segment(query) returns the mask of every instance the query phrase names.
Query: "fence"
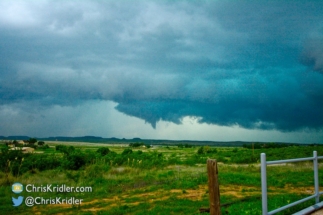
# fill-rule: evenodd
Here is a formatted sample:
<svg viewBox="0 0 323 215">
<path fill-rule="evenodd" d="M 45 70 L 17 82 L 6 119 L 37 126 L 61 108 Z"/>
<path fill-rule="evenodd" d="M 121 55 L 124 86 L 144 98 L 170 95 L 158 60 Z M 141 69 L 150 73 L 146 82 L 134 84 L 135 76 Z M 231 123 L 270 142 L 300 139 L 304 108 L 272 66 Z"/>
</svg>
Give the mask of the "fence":
<svg viewBox="0 0 323 215">
<path fill-rule="evenodd" d="M 318 159 L 323 159 L 323 156 L 317 156 L 317 152 L 313 150 L 313 157 L 302 158 L 296 159 L 282 160 L 270 161 L 266 161 L 266 155 L 265 153 L 261 153 L 261 175 L 262 197 L 262 215 L 270 215 L 274 214 L 291 207 L 309 200 L 315 198 L 316 204 L 319 203 L 319 197 L 323 192 L 319 192 L 318 168 Z M 268 212 L 267 196 L 267 180 L 266 169 L 267 165 L 270 165 L 284 163 L 298 162 L 305 161 L 310 161 L 312 160 L 313 161 L 314 173 L 314 191 L 315 189 L 314 195 L 310 196 L 289 204 L 274 210 Z"/>
</svg>

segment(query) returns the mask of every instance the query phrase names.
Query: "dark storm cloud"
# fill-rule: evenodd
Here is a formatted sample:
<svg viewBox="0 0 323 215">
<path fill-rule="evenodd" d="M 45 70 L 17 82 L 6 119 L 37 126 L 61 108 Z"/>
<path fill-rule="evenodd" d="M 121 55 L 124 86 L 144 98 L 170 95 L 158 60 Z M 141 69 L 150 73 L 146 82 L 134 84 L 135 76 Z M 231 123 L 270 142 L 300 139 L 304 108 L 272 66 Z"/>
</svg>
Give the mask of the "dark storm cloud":
<svg viewBox="0 0 323 215">
<path fill-rule="evenodd" d="M 323 119 L 322 109 L 323 87 L 318 85 L 323 80 L 320 74 L 313 74 L 301 75 L 303 71 L 297 72 L 300 78 L 304 78 L 298 84 L 294 78 L 285 78 L 287 73 L 292 77 L 296 71 L 282 73 L 272 74 L 271 77 L 264 78 L 259 75 L 250 75 L 240 76 L 241 80 L 223 80 L 218 83 L 213 83 L 213 92 L 208 91 L 198 82 L 195 87 L 187 90 L 185 99 L 175 100 L 176 99 L 137 100 L 121 103 L 117 107 L 118 110 L 143 119 L 155 126 L 159 120 L 166 120 L 180 123 L 179 119 L 185 116 L 197 116 L 201 117 L 199 121 L 202 122 L 227 126 L 239 125 L 246 128 L 275 129 L 286 131 L 296 130 L 304 127 L 315 128 L 321 128 L 321 121 L 316 119 Z M 303 88 L 304 92 L 300 93 L 299 87 Z M 204 81 L 210 84 L 210 80 Z M 312 83 L 318 83 L 314 87 Z M 272 73 L 275 71 L 267 71 Z"/>
<path fill-rule="evenodd" d="M 323 101 L 322 53 L 323 4 L 319 1 L 270 1 L 219 1 L 192 2 L 188 1 L 168 2 L 151 1 L 129 2 L 62 2 L 48 1 L 40 2 L 21 2 L 1 1 L 0 18 L 0 97 L 3 104 L 9 105 L 18 101 L 35 101 L 41 105 L 74 105 L 80 102 L 90 100 L 109 100 L 119 103 L 117 110 L 132 116 L 141 118 L 155 126 L 160 119 L 180 123 L 184 116 L 197 116 L 200 122 L 229 126 L 238 125 L 247 128 L 274 129 L 289 131 L 307 128 L 320 129 L 323 125 L 322 101 Z"/>
<path fill-rule="evenodd" d="M 314 38 L 308 41 L 305 46 L 301 57 L 301 62 L 305 65 L 309 67 L 310 69 L 323 73 L 323 36 L 320 37 L 322 38 Z M 323 32 L 323 27 L 322 30 Z"/>
</svg>

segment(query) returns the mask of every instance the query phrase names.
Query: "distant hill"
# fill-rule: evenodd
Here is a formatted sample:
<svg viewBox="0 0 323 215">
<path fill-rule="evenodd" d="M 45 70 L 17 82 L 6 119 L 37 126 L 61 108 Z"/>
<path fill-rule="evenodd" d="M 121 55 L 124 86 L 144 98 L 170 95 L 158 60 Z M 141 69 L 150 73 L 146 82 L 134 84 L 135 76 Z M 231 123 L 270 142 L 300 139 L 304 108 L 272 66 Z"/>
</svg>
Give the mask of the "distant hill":
<svg viewBox="0 0 323 215">
<path fill-rule="evenodd" d="M 38 139 L 45 141 L 63 141 L 80 142 L 100 142 L 104 139 L 101 137 L 90 136 L 76 137 L 70 137 L 59 136 L 55 137 L 41 138 Z"/>
<path fill-rule="evenodd" d="M 9 136 L 7 137 L 1 136 L 1 139 L 12 140 L 27 140 L 31 137 L 25 136 L 20 136 L 22 135 L 18 136 Z"/>
</svg>

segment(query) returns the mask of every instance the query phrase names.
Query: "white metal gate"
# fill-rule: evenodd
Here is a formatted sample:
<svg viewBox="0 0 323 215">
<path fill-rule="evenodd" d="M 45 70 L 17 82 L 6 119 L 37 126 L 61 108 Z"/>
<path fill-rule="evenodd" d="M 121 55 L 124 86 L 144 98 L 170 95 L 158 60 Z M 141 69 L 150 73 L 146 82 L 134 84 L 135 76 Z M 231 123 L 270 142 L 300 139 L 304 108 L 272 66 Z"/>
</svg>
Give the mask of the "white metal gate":
<svg viewBox="0 0 323 215">
<path fill-rule="evenodd" d="M 309 200 L 315 198 L 315 201 L 318 205 L 319 201 L 319 197 L 323 192 L 319 192 L 319 188 L 318 167 L 318 159 L 323 159 L 323 156 L 317 156 L 317 152 L 313 150 L 313 157 L 302 158 L 285 160 L 267 161 L 266 160 L 266 155 L 265 153 L 261 153 L 261 175 L 262 197 L 262 215 L 271 215 L 291 207 Z M 313 161 L 314 173 L 314 191 L 315 189 L 314 195 L 310 196 L 284 206 L 268 212 L 267 191 L 267 171 L 266 169 L 267 165 L 296 162 L 306 161 L 310 161 L 312 160 Z"/>
</svg>

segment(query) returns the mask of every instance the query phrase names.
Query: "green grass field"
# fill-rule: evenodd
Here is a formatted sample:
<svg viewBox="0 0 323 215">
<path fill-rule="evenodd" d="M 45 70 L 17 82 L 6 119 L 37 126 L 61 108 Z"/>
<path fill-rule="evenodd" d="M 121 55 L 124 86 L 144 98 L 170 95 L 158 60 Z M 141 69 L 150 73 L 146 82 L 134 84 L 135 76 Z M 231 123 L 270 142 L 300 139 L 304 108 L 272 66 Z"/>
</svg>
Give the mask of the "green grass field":
<svg viewBox="0 0 323 215">
<path fill-rule="evenodd" d="M 128 145 L 57 142 L 47 142 L 48 148 L 44 149 L 39 148 L 32 154 L 24 154 L 6 150 L 4 143 L 2 145 L 0 180 L 0 211 L 4 214 L 110 214 L 114 215 L 129 214 L 137 215 L 144 214 L 199 214 L 199 208 L 209 207 L 206 165 L 207 159 L 217 159 L 219 172 L 221 210 L 223 214 L 261 214 L 261 190 L 259 158 L 261 152 L 265 152 L 268 160 L 286 159 L 301 157 L 310 157 L 315 149 L 319 155 L 323 155 L 323 146 L 292 146 L 281 148 L 274 148 L 250 149 L 239 147 L 202 147 L 154 146 L 150 148 L 136 147 L 131 149 Z M 274 209 L 313 194 L 313 168 L 311 162 L 303 162 L 294 164 L 271 166 L 267 167 L 269 211 Z M 47 184 L 73 186 L 84 186 L 93 188 L 92 192 L 74 193 L 63 192 L 45 193 L 39 192 L 29 193 L 25 190 L 20 194 L 13 193 L 10 186 L 15 182 L 19 182 L 24 185 L 46 186 Z M 75 197 L 83 200 L 82 204 L 78 205 L 60 204 L 37 205 L 29 207 L 24 204 L 17 207 L 12 206 L 11 197 L 24 196 L 41 197 L 45 199 L 60 197 L 65 198 Z M 313 204 L 312 200 L 277 214 L 290 214 Z M 323 171 L 321 171 L 318 178 L 323 179 Z M 319 186 L 323 186 L 322 179 Z"/>
</svg>

